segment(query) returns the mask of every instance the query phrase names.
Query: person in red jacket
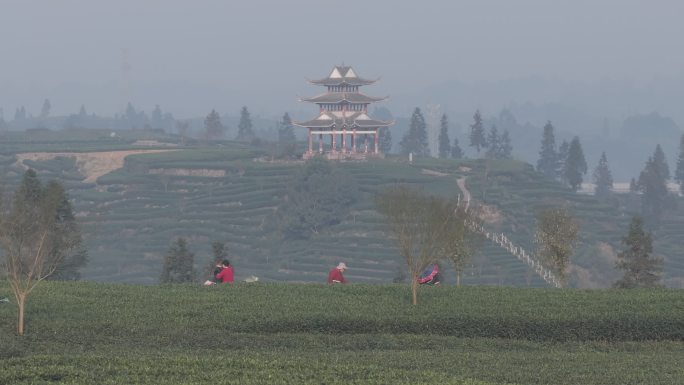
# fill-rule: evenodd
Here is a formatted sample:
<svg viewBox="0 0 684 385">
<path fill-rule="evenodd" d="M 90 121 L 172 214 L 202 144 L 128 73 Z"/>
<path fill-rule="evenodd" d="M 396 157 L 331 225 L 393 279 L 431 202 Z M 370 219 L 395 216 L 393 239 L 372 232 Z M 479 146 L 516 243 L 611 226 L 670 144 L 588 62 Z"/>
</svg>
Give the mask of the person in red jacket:
<svg viewBox="0 0 684 385">
<path fill-rule="evenodd" d="M 344 278 L 343 273 L 347 268 L 346 264 L 342 262 L 340 262 L 337 266 L 330 271 L 327 280 L 328 284 L 340 283 L 345 284 L 347 283 L 347 280 Z"/>
<path fill-rule="evenodd" d="M 223 260 L 222 265 L 221 271 L 215 276 L 217 282 L 224 283 L 232 283 L 234 280 L 234 272 L 233 268 L 228 260 Z"/>
</svg>

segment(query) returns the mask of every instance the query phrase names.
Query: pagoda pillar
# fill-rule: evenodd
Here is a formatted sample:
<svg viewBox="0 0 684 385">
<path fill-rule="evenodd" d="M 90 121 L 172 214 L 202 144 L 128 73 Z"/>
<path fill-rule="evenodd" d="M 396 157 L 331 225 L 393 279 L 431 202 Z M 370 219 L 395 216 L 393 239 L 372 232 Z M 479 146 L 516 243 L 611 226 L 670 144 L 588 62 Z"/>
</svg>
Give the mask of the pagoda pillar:
<svg viewBox="0 0 684 385">
<path fill-rule="evenodd" d="M 341 151 L 344 153 L 346 153 L 346 129 L 344 129 L 342 133 L 341 147 Z"/>
<path fill-rule="evenodd" d="M 319 135 L 318 141 L 319 145 L 319 153 L 322 153 L 323 151 L 323 147 L 322 136 L 324 135 L 320 134 Z"/>
<path fill-rule="evenodd" d="M 309 154 L 313 154 L 312 143 L 312 131 L 309 127 L 308 140 L 308 152 Z"/>
<path fill-rule="evenodd" d="M 356 129 L 354 129 L 352 135 L 352 153 L 356 153 L 357 151 L 357 138 Z"/>
<path fill-rule="evenodd" d="M 336 135 L 333 130 L 332 132 L 331 130 L 331 152 L 335 153 L 337 148 L 336 145 Z"/>
<path fill-rule="evenodd" d="M 367 154 L 368 152 L 368 137 L 366 133 L 364 136 L 364 153 Z"/>
<path fill-rule="evenodd" d="M 377 154 L 378 154 L 379 136 L 379 129 L 376 128 L 374 138 L 374 153 Z"/>
</svg>

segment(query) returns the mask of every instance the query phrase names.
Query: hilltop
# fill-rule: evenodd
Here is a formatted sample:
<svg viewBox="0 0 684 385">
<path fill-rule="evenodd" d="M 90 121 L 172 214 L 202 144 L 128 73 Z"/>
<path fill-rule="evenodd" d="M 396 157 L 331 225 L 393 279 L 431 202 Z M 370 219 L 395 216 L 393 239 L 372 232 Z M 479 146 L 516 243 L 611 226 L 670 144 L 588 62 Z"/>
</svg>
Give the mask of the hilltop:
<svg viewBox="0 0 684 385">
<path fill-rule="evenodd" d="M 279 204 L 286 195 L 286 185 L 303 162 L 273 160 L 268 145 L 249 146 L 233 142 L 206 144 L 192 142 L 180 146 L 181 138 L 158 131 L 72 131 L 58 132 L 8 133 L 0 148 L 0 172 L 9 186 L 16 184 L 25 167 L 33 167 L 44 178 L 59 178 L 68 189 L 85 234 L 91 257 L 83 278 L 92 280 L 157 283 L 162 259 L 174 236 L 188 237 L 191 250 L 195 251 L 198 272 L 210 261 L 209 246 L 212 241 L 226 241 L 239 279 L 253 274 L 264 280 L 322 282 L 330 266 L 343 259 L 351 268 L 348 272 L 351 281 L 374 283 L 390 282 L 401 276 L 402 262 L 382 220 L 374 208 L 373 197 L 377 191 L 397 183 L 414 184 L 431 193 L 452 196 L 462 193 L 456 182 L 461 177 L 477 202 L 485 203 L 485 226 L 492 231 L 504 232 L 517 244 L 534 252 L 533 236 L 537 211 L 545 205 L 568 205 L 582 223 L 581 241 L 571 270 L 571 284 L 580 287 L 607 287 L 617 278 L 613 267 L 615 254 L 631 216 L 620 199 L 607 202 L 577 194 L 555 182 L 543 178 L 524 162 L 510 161 L 420 159 L 412 164 L 400 157 L 336 164 L 351 174 L 358 183 L 360 195 L 342 222 L 304 240 L 285 240 L 279 230 L 276 213 Z M 464 283 L 518 286 L 547 286 L 533 270 L 490 242 L 484 242 L 481 250 L 473 257 L 464 277 Z M 679 246 L 684 240 L 679 230 L 684 222 L 684 205 L 670 214 L 656 236 L 656 251 L 664 255 L 666 284 L 676 287 L 684 287 L 684 254 Z M 97 158 L 99 154 L 108 154 L 119 162 L 108 162 L 94 174 L 83 159 Z M 446 281 L 453 282 L 453 272 L 446 270 Z"/>
</svg>

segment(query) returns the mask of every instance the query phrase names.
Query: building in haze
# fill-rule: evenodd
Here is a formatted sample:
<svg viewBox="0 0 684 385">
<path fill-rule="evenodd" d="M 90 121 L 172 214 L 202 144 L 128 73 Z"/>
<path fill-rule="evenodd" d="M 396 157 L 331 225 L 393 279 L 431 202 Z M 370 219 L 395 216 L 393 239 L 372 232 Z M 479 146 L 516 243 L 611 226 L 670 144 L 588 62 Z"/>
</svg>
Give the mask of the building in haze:
<svg viewBox="0 0 684 385">
<path fill-rule="evenodd" d="M 319 106 L 319 114 L 314 119 L 302 122 L 294 122 L 295 125 L 308 129 L 308 149 L 303 157 L 308 159 L 318 154 L 323 154 L 329 159 L 365 159 L 369 157 L 384 157 L 379 148 L 379 128 L 391 126 L 394 122 L 374 119 L 368 115 L 368 106 L 372 103 L 384 100 L 387 97 L 372 97 L 359 92 L 359 87 L 375 83 L 377 80 L 369 80 L 358 77 L 350 66 L 335 66 L 327 77 L 319 80 L 311 80 L 310 83 L 327 87 L 327 92 L 314 97 L 299 100 L 314 103 Z"/>
</svg>

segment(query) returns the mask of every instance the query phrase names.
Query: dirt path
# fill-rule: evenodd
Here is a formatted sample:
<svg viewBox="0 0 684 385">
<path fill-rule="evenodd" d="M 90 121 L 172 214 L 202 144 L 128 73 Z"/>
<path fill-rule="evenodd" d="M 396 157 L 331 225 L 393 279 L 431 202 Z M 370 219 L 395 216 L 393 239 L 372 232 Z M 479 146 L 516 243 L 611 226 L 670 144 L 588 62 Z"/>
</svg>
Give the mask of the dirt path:
<svg viewBox="0 0 684 385">
<path fill-rule="evenodd" d="M 465 207 L 466 212 L 469 208 L 471 198 L 471 194 L 470 193 L 467 189 L 465 185 L 466 181 L 466 177 L 464 176 L 457 179 L 457 184 L 459 188 L 462 192 L 464 197 Z"/>
<path fill-rule="evenodd" d="M 79 153 L 68 152 L 50 153 L 45 152 L 29 153 L 20 153 L 16 155 L 18 165 L 28 168 L 24 163 L 25 160 L 41 161 L 53 159 L 57 157 L 67 157 L 75 159 L 76 166 L 80 173 L 87 177 L 84 182 L 91 183 L 95 183 L 99 177 L 123 167 L 125 158 L 130 155 L 153 153 L 172 151 L 178 151 L 171 149 L 161 149 L 159 150 L 136 150 L 114 151 Z"/>
</svg>

